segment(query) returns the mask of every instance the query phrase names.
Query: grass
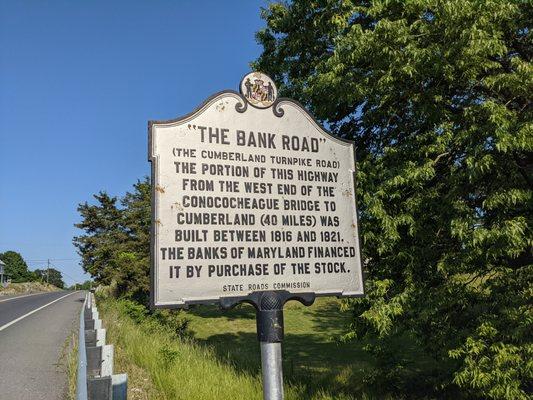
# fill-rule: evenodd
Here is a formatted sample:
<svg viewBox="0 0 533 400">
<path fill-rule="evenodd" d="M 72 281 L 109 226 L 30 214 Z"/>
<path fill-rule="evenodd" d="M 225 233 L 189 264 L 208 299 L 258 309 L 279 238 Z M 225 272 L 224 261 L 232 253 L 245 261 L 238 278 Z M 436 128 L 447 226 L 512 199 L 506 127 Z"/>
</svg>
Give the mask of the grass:
<svg viewBox="0 0 533 400">
<path fill-rule="evenodd" d="M 99 301 L 100 312 L 107 330 L 108 342 L 115 344 L 115 370 L 129 374 L 128 399 L 175 399 L 200 400 L 233 399 L 237 400 L 262 399 L 259 347 L 255 331 L 255 312 L 250 306 L 242 305 L 231 311 L 221 311 L 214 307 L 201 306 L 184 313 L 190 321 L 190 327 L 194 332 L 194 339 L 178 339 L 166 328 L 149 323 L 136 323 L 126 315 L 125 303 L 110 299 Z M 332 339 L 348 321 L 346 316 L 338 311 L 339 301 L 330 299 L 320 299 L 311 307 L 307 308 L 295 303 L 289 303 L 285 309 L 284 375 L 286 400 L 364 399 L 369 397 L 361 392 L 359 371 L 370 363 L 360 348 L 353 344 L 338 344 Z"/>
<path fill-rule="evenodd" d="M 69 400 L 76 400 L 77 378 L 78 354 L 78 322 L 75 320 L 68 336 L 63 344 L 57 364 L 58 369 L 67 376 L 67 388 L 66 398 Z"/>
<path fill-rule="evenodd" d="M 65 347 L 69 350 L 66 356 L 66 365 L 68 380 L 68 391 L 67 398 L 70 400 L 76 400 L 77 380 L 78 354 L 78 343 L 76 331 L 67 338 Z"/>
<path fill-rule="evenodd" d="M 53 285 L 42 282 L 23 282 L 21 283 L 11 283 L 5 288 L 0 285 L 0 296 L 9 295 L 13 295 L 31 293 L 48 292 L 61 290 Z"/>
<path fill-rule="evenodd" d="M 335 342 L 335 337 L 341 334 L 344 326 L 349 323 L 349 316 L 339 312 L 339 302 L 335 299 L 319 298 L 312 307 L 306 307 L 296 302 L 288 303 L 285 308 L 285 340 L 283 344 L 284 377 L 289 386 L 298 387 L 304 398 L 313 398 L 319 394 L 323 396 L 344 396 L 349 398 L 350 394 L 362 392 L 359 383 L 363 380 L 359 372 L 371 363 L 366 353 L 354 343 L 344 344 Z M 250 305 L 242 305 L 235 309 L 227 312 L 221 311 L 214 307 L 199 307 L 185 313 L 190 320 L 190 328 L 194 331 L 196 340 L 205 346 L 212 348 L 218 359 L 233 367 L 237 372 L 260 376 L 260 355 L 256 332 L 255 310 Z"/>
<path fill-rule="evenodd" d="M 101 314 L 108 331 L 108 342 L 115 344 L 116 354 L 147 373 L 153 385 L 150 389 L 151 393 L 139 385 L 138 381 L 129 376 L 129 389 L 128 398 L 133 398 L 134 392 L 141 393 L 148 399 L 185 399 L 189 400 L 228 399 L 259 399 L 259 382 L 255 377 L 244 374 L 240 374 L 216 359 L 216 355 L 209 349 L 187 341 L 179 341 L 163 329 L 158 330 L 141 324 L 136 324 L 124 314 L 119 303 L 110 300 L 100 303 Z M 127 368 L 124 372 L 130 372 Z"/>
</svg>

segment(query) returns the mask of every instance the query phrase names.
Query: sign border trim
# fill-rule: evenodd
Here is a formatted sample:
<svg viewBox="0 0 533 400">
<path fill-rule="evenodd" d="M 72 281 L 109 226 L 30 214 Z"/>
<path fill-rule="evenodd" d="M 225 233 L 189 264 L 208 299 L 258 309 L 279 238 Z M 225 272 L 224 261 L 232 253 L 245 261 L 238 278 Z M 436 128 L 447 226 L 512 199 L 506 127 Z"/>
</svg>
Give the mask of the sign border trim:
<svg viewBox="0 0 533 400">
<path fill-rule="evenodd" d="M 154 252 L 155 240 L 155 225 L 156 219 L 155 200 L 156 192 L 155 177 L 157 166 L 157 157 L 152 157 L 153 143 L 153 129 L 155 125 L 171 125 L 191 118 L 208 106 L 212 104 L 214 100 L 225 95 L 236 97 L 240 101 L 234 106 L 237 112 L 244 113 L 247 109 L 249 103 L 242 94 L 234 90 L 222 90 L 211 95 L 192 111 L 182 116 L 167 120 L 148 120 L 148 160 L 151 165 L 151 216 L 150 239 L 150 309 L 188 309 L 190 305 L 206 304 L 219 304 L 222 308 L 222 303 L 229 303 L 233 304 L 250 301 L 250 295 L 244 296 L 223 296 L 215 300 L 194 300 L 178 304 L 156 303 L 155 267 L 155 256 Z M 357 196 L 355 196 L 357 187 L 357 162 L 355 141 L 341 138 L 334 135 L 327 129 L 300 103 L 293 99 L 279 96 L 270 107 L 264 108 L 253 107 L 262 111 L 271 108 L 275 116 L 281 118 L 285 113 L 280 103 L 288 103 L 294 105 L 315 124 L 317 128 L 332 139 L 346 143 L 351 145 L 354 159 L 354 170 L 352 175 L 354 190 L 354 198 L 356 213 L 356 224 L 359 231 L 360 220 L 357 204 Z M 366 275 L 364 265 L 361 258 L 361 242 L 359 232 L 357 237 L 359 252 L 359 261 L 361 268 L 361 279 L 362 293 L 347 292 L 330 292 L 326 293 L 306 292 L 306 294 L 313 293 L 317 297 L 357 298 L 365 296 L 365 289 Z M 289 292 L 297 295 L 305 292 Z"/>
</svg>

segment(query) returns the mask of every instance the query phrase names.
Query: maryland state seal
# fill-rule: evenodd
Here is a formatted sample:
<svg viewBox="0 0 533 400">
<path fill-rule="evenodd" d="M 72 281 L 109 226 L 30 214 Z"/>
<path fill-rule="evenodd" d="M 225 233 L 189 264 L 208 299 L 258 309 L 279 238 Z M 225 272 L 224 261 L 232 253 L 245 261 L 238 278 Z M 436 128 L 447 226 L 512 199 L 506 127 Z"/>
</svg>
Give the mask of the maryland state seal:
<svg viewBox="0 0 533 400">
<path fill-rule="evenodd" d="M 274 103 L 277 97 L 277 87 L 271 78 L 265 74 L 260 72 L 251 72 L 242 79 L 240 86 L 240 92 L 252 106 L 259 108 L 268 108 Z"/>
</svg>

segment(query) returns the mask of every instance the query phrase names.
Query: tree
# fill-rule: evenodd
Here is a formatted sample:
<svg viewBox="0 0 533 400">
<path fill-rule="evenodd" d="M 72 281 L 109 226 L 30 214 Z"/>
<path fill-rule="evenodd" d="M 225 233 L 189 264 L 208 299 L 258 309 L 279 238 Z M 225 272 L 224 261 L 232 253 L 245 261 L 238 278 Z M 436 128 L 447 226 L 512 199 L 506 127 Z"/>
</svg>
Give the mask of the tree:
<svg viewBox="0 0 533 400">
<path fill-rule="evenodd" d="M 91 280 L 87 280 L 82 283 L 76 283 L 72 285 L 67 289 L 71 290 L 89 290 L 93 287 L 93 283 Z"/>
<path fill-rule="evenodd" d="M 368 382 L 408 393 L 410 398 L 424 395 L 503 399 L 527 399 L 533 373 L 531 336 L 533 271 L 532 199 L 533 135 L 531 94 L 533 90 L 531 24 L 532 6 L 530 2 L 495 0 L 439 0 L 387 1 L 296 0 L 290 3 L 273 3 L 262 12 L 268 26 L 256 35 L 264 50 L 253 68 L 269 73 L 281 85 L 280 93 L 300 100 L 338 136 L 355 140 L 357 149 L 358 189 L 363 255 L 367 277 L 367 298 L 344 303 L 353 312 L 353 327 L 344 339 L 368 340 L 367 348 L 377 358 L 377 370 L 367 376 Z M 407 337 L 414 339 L 423 359 L 433 360 L 434 369 L 425 374 L 413 370 L 407 379 L 405 359 L 392 351 L 389 344 Z"/>
<path fill-rule="evenodd" d="M 62 273 L 56 269 L 52 268 L 42 269 L 36 269 L 34 272 L 41 281 L 49 283 L 61 289 L 63 289 L 65 285 L 63 280 Z"/>
<path fill-rule="evenodd" d="M 129 293 L 132 298 L 147 304 L 149 299 L 150 279 L 149 275 L 150 267 L 150 240 L 151 218 L 151 186 L 147 177 L 145 179 L 134 184 L 132 192 L 127 192 L 125 196 L 122 198 L 121 203 L 123 209 L 122 222 L 124 229 L 128 236 L 127 245 L 119 255 L 120 256 L 114 261 L 119 275 L 117 279 L 119 293 Z"/>
<path fill-rule="evenodd" d="M 86 272 L 90 273 L 96 282 L 108 285 L 112 284 L 116 286 L 118 294 L 133 298 L 143 303 L 147 303 L 149 296 L 149 277 L 151 206 L 151 189 L 149 180 L 146 178 L 133 186 L 133 191 L 125 194 L 120 200 L 103 192 L 93 196 L 98 202 L 92 206 L 86 202 L 79 205 L 78 210 L 82 218 L 81 222 L 75 225 L 78 229 L 84 230 L 83 234 L 74 238 L 73 242 L 82 258 L 82 266 Z"/>
<path fill-rule="evenodd" d="M 9 275 L 13 283 L 14 282 L 22 282 L 33 281 L 35 277 L 29 270 L 27 264 L 19 253 L 14 251 L 7 251 L 3 253 L 0 253 L 0 259 L 6 264 L 5 269 L 5 273 Z"/>
<path fill-rule="evenodd" d="M 78 248 L 78 252 L 82 258 L 82 266 L 86 272 L 90 273 L 95 279 L 105 284 L 109 284 L 113 276 L 113 272 L 111 262 L 117 254 L 120 243 L 124 242 L 126 235 L 121 228 L 121 212 L 117 207 L 117 197 L 110 197 L 106 192 L 101 192 L 93 196 L 98 203 L 95 205 L 90 205 L 86 202 L 78 206 L 78 211 L 82 217 L 82 221 L 74 226 L 83 230 L 87 234 L 73 238 L 74 245 Z"/>
</svg>

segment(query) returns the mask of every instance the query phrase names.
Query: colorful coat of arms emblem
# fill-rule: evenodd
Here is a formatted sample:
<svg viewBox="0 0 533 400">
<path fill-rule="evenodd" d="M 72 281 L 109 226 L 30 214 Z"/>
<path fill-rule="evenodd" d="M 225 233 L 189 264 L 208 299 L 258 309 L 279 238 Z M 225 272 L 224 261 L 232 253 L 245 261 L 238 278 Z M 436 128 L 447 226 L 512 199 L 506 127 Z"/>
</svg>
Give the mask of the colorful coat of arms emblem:
<svg viewBox="0 0 533 400">
<path fill-rule="evenodd" d="M 260 108 L 266 108 L 271 106 L 277 98 L 277 89 L 272 79 L 265 74 L 258 72 L 253 72 L 246 75 L 241 82 L 241 92 L 248 102 L 254 106 Z"/>
</svg>

